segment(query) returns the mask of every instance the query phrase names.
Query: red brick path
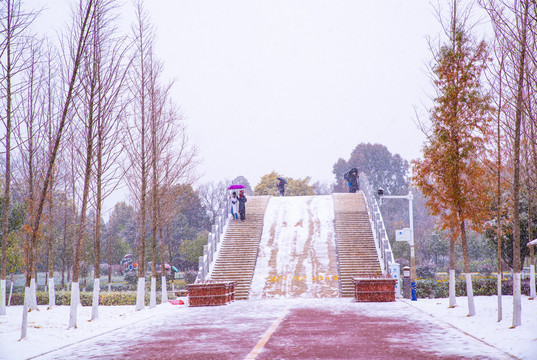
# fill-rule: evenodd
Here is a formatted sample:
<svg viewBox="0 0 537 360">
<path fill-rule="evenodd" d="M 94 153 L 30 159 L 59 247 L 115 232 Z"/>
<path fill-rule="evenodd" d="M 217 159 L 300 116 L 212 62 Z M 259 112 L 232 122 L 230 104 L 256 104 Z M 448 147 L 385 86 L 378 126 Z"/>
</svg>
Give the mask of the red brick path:
<svg viewBox="0 0 537 360">
<path fill-rule="evenodd" d="M 281 322 L 259 353 L 256 359 L 262 360 L 275 359 L 508 359 L 507 355 L 399 301 L 390 303 L 355 303 L 348 299 L 294 299 L 290 300 L 279 300 L 237 301 L 225 306 L 213 307 L 184 308 L 165 317 L 159 317 L 65 348 L 38 358 L 43 359 L 176 359 L 202 360 L 218 359 L 228 360 L 245 359 L 273 323 L 285 314 Z"/>
</svg>

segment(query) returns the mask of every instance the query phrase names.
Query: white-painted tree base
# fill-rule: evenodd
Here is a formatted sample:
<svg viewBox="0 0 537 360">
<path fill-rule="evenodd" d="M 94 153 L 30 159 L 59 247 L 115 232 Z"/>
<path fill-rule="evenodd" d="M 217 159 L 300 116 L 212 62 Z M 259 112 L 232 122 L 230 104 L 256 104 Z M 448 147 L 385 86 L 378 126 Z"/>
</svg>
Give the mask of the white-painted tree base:
<svg viewBox="0 0 537 360">
<path fill-rule="evenodd" d="M 51 308 L 55 306 L 55 285 L 54 278 L 52 277 L 48 279 L 48 284 L 49 292 L 48 290 L 49 296 L 49 308 Z"/>
<path fill-rule="evenodd" d="M 449 307 L 455 307 L 456 305 L 456 293 L 455 288 L 456 290 L 456 277 L 455 270 L 451 269 L 453 270 L 449 270 Z"/>
<path fill-rule="evenodd" d="M 530 266 L 530 298 L 534 299 L 536 296 L 535 274 L 535 266 L 536 265 L 532 264 Z"/>
<path fill-rule="evenodd" d="M 68 328 L 76 328 L 77 326 L 77 308 L 80 301 L 79 283 L 77 282 L 72 282 L 71 287 L 70 313 L 69 319 L 69 323 Z"/>
<path fill-rule="evenodd" d="M 466 285 L 468 304 L 468 316 L 474 316 L 476 315 L 475 304 L 473 295 L 473 291 L 471 274 L 467 273 L 466 275 L 465 273 L 466 281 Z"/>
<path fill-rule="evenodd" d="M 513 321 L 512 326 L 514 327 L 522 325 L 521 318 L 522 309 L 521 302 L 521 276 L 520 272 L 513 274 Z"/>
<path fill-rule="evenodd" d="M 161 279 L 161 293 L 162 291 L 161 298 L 161 303 L 167 303 L 168 301 L 167 293 L 167 289 L 166 276 L 162 276 Z"/>
<path fill-rule="evenodd" d="M 1 279 L 0 282 L 0 315 L 6 315 L 6 292 L 7 288 L 6 287 L 6 281 L 5 279 Z"/>
<path fill-rule="evenodd" d="M 13 281 L 10 281 L 10 292 L 8 301 L 7 305 L 9 308 L 10 304 L 13 291 Z"/>
<path fill-rule="evenodd" d="M 145 277 L 140 277 L 138 278 L 137 289 L 137 295 L 136 306 L 135 310 L 137 311 L 141 310 L 145 308 Z"/>
<path fill-rule="evenodd" d="M 31 278 L 30 287 L 30 292 L 29 303 L 28 305 L 30 310 L 36 310 L 38 309 L 37 304 L 36 285 L 36 281 L 35 278 Z"/>
<path fill-rule="evenodd" d="M 151 284 L 150 297 L 150 301 L 149 308 L 151 309 L 156 307 L 156 277 L 151 277 Z"/>
<path fill-rule="evenodd" d="M 92 309 L 91 320 L 97 319 L 98 317 L 99 298 L 100 290 L 100 280 L 101 279 L 98 278 L 94 279 L 93 295 L 92 302 Z"/>
<path fill-rule="evenodd" d="M 26 338 L 27 334 L 27 324 L 29 308 L 29 300 L 30 302 L 31 291 L 30 287 L 26 286 L 25 289 L 24 303 L 23 307 L 22 316 L 21 335 L 21 339 L 22 339 Z"/>
<path fill-rule="evenodd" d="M 498 304 L 497 302 L 498 311 L 498 315 L 497 320 L 498 322 L 502 320 L 503 316 L 502 309 L 502 274 L 500 273 L 498 274 L 497 275 L 497 298 Z"/>
</svg>

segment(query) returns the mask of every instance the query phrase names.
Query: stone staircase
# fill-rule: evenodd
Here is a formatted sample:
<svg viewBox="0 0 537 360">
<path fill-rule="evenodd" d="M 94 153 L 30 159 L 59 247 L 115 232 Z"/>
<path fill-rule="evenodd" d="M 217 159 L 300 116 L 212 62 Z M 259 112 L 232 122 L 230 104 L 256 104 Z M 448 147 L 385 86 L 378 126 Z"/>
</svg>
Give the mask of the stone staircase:
<svg viewBox="0 0 537 360">
<path fill-rule="evenodd" d="M 352 193 L 333 193 L 335 220 L 336 243 L 338 262 L 341 297 L 354 297 L 354 286 L 352 279 L 356 277 L 378 277 L 382 275 L 382 271 L 379 262 L 363 193 L 360 191 L 354 194 Z"/>
<path fill-rule="evenodd" d="M 265 210 L 271 197 L 267 196 L 252 196 L 247 198 L 246 209 L 246 221 L 235 220 L 231 220 L 222 242 L 218 257 L 211 272 L 209 280 L 219 282 L 226 282 L 235 281 L 235 299 L 248 299 L 252 279 L 256 263 L 259 243 L 262 235 Z"/>
</svg>

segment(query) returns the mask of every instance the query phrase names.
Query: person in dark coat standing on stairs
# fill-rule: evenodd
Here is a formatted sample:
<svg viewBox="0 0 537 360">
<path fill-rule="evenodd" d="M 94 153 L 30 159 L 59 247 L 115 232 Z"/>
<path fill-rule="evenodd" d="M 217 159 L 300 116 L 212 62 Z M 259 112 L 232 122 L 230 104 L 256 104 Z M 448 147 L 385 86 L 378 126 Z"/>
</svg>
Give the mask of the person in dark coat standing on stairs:
<svg viewBox="0 0 537 360">
<path fill-rule="evenodd" d="M 350 193 L 356 193 L 357 190 L 359 190 L 359 185 L 358 180 L 359 176 L 357 168 L 353 168 L 346 173 L 345 172 L 344 178 L 348 183 Z"/>
<path fill-rule="evenodd" d="M 277 185 L 278 191 L 279 189 L 280 196 L 284 196 L 285 192 L 285 185 L 286 183 L 284 179 L 280 178 L 278 178 L 279 181 Z"/>
<path fill-rule="evenodd" d="M 239 197 L 238 196 L 239 206 L 239 210 L 240 220 L 244 221 L 245 219 L 246 221 L 246 211 L 245 204 L 247 201 L 247 199 L 245 195 L 244 194 L 244 190 L 240 190 Z"/>
</svg>

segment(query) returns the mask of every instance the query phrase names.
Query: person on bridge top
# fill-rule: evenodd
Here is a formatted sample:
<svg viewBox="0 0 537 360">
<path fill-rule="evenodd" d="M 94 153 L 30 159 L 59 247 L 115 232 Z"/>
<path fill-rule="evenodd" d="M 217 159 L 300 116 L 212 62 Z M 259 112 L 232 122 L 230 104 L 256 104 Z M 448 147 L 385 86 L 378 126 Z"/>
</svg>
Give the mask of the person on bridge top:
<svg viewBox="0 0 537 360">
<path fill-rule="evenodd" d="M 356 193 L 357 190 L 359 190 L 359 185 L 358 181 L 359 177 L 358 170 L 357 168 L 352 168 L 344 175 L 344 179 L 348 182 L 349 190 L 350 193 Z"/>
<path fill-rule="evenodd" d="M 238 198 L 239 204 L 239 208 L 240 220 L 244 221 L 245 219 L 246 221 L 246 211 L 245 204 L 247 201 L 247 199 L 245 195 L 244 194 L 244 190 L 240 190 L 239 196 Z"/>
<path fill-rule="evenodd" d="M 230 202 L 230 207 L 231 213 L 233 218 L 238 220 L 238 206 L 239 202 L 235 192 L 234 191 L 230 197 L 229 196 Z"/>
<path fill-rule="evenodd" d="M 285 190 L 285 184 L 284 179 L 279 178 L 278 181 L 279 181 L 277 185 L 278 191 L 279 189 L 280 196 L 284 196 Z"/>
</svg>

